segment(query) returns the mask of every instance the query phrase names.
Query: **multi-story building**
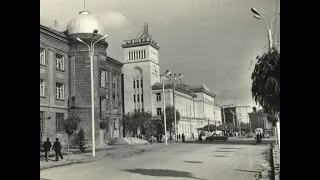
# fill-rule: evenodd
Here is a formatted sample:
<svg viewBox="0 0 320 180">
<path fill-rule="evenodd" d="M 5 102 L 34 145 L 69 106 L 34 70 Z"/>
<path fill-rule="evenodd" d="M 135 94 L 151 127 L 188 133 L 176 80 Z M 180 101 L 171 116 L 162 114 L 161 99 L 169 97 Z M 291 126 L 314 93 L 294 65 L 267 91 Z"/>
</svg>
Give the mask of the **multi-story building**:
<svg viewBox="0 0 320 180">
<path fill-rule="evenodd" d="M 128 40 L 122 46 L 124 50 L 124 63 L 123 67 L 124 83 L 124 100 L 125 102 L 124 113 L 130 113 L 134 111 L 140 111 L 151 112 L 155 119 L 159 119 L 163 111 L 163 102 L 162 85 L 160 81 L 159 50 L 160 48 L 148 33 L 148 26 L 145 24 L 143 33 L 138 39 Z M 178 124 L 178 134 L 184 133 L 187 138 L 192 136 L 192 132 L 197 137 L 197 128 L 202 127 L 208 123 L 213 123 L 214 117 L 214 100 L 216 95 L 211 92 L 206 86 L 195 87 L 179 83 L 177 84 L 175 94 L 175 107 L 180 113 L 181 118 Z M 173 93 L 172 86 L 166 82 L 164 95 L 166 99 L 166 105 L 173 105 Z"/>
<path fill-rule="evenodd" d="M 91 141 L 92 126 L 91 115 L 91 89 L 89 49 L 86 45 L 77 40 L 78 37 L 89 45 L 92 38 L 96 41 L 104 35 L 104 29 L 101 23 L 87 11 L 81 11 L 78 16 L 74 18 L 69 22 L 65 32 L 60 32 L 44 26 L 40 24 L 40 127 L 43 133 L 43 139 L 48 137 L 52 139 L 58 137 L 64 143 L 67 135 L 63 132 L 62 121 L 67 118 L 70 114 L 76 114 L 81 120 L 81 126 L 85 131 L 89 141 Z M 107 56 L 107 51 L 108 43 L 103 40 L 95 44 L 93 61 L 94 85 L 94 95 L 95 133 L 96 141 L 99 142 L 100 138 L 99 124 L 103 121 L 107 122 L 107 127 L 105 131 L 110 137 L 122 137 L 120 120 L 123 114 L 122 91 L 122 74 L 121 69 L 123 64 Z M 97 34 L 93 36 L 93 30 L 98 30 Z"/>
<path fill-rule="evenodd" d="M 222 111 L 222 115 L 225 116 L 225 121 L 227 125 L 229 128 L 229 130 L 236 130 L 236 131 L 240 130 L 240 125 L 243 130 L 246 129 L 250 129 L 250 123 L 248 113 L 250 109 L 250 106 L 231 105 L 226 105 L 228 106 L 223 106 Z"/>
<path fill-rule="evenodd" d="M 259 110 L 255 112 L 252 112 L 248 113 L 250 118 L 250 122 L 252 130 L 253 131 L 257 128 L 261 128 L 265 131 L 272 130 L 272 123 L 270 123 L 267 119 L 267 114 L 260 110 Z"/>
</svg>

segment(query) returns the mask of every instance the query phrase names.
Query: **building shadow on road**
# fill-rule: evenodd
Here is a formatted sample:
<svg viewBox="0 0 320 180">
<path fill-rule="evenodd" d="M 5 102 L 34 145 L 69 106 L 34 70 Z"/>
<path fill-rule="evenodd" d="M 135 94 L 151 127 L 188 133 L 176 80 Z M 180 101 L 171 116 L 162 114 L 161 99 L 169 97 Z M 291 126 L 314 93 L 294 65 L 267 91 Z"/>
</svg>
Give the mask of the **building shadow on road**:
<svg viewBox="0 0 320 180">
<path fill-rule="evenodd" d="M 188 178 L 200 180 L 205 180 L 207 179 L 198 178 L 193 176 L 193 173 L 191 173 L 183 171 L 170 170 L 162 169 L 129 169 L 125 170 L 122 170 L 131 173 L 135 173 L 143 175 L 151 176 L 164 177 L 177 177 Z"/>
<path fill-rule="evenodd" d="M 218 155 L 212 155 L 210 156 L 217 157 L 228 157 L 230 156 Z"/>
<path fill-rule="evenodd" d="M 184 161 L 182 162 L 191 163 L 199 163 L 199 164 L 204 162 L 196 161 Z"/>
<path fill-rule="evenodd" d="M 50 180 L 52 179 L 40 178 L 40 180 Z"/>
<path fill-rule="evenodd" d="M 238 169 L 234 169 L 232 170 L 239 171 L 246 172 L 257 173 L 261 173 L 259 171 L 245 170 Z"/>
</svg>

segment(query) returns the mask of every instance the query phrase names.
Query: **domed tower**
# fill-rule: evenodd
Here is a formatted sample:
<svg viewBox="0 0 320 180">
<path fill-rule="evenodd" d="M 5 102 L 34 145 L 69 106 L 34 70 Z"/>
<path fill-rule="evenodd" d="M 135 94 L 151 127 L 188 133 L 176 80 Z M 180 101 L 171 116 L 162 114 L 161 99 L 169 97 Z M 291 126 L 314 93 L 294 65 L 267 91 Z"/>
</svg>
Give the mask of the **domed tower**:
<svg viewBox="0 0 320 180">
<path fill-rule="evenodd" d="M 99 20 L 87 11 L 82 11 L 68 23 L 66 32 L 69 39 L 69 47 L 70 73 L 69 80 L 71 89 L 70 90 L 70 114 L 75 113 L 81 118 L 81 125 L 86 133 L 90 141 L 92 140 L 91 135 L 92 135 L 91 104 L 91 75 L 89 51 L 88 46 L 83 43 L 78 41 L 77 38 L 79 38 L 84 42 L 89 45 L 104 36 L 104 29 Z M 95 133 L 96 145 L 98 145 L 99 133 L 99 124 L 102 119 L 101 118 L 100 97 L 105 97 L 109 96 L 108 91 L 100 91 L 100 71 L 106 67 L 106 63 L 107 56 L 106 51 L 108 44 L 104 39 L 94 45 L 93 70 L 94 91 Z"/>
</svg>

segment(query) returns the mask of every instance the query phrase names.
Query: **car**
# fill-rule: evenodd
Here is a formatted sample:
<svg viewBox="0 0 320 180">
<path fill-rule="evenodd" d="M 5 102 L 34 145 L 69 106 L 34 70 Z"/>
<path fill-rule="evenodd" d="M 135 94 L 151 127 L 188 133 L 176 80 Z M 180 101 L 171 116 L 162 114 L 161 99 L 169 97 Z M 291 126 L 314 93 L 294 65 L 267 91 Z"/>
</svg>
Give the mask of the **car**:
<svg viewBox="0 0 320 180">
<path fill-rule="evenodd" d="M 264 134 L 264 137 L 262 138 L 270 138 L 270 137 L 269 133 Z"/>
<path fill-rule="evenodd" d="M 215 141 L 213 140 L 222 141 L 227 141 L 228 140 L 228 136 L 216 135 L 214 134 L 208 137 L 206 137 L 206 141 Z"/>
</svg>

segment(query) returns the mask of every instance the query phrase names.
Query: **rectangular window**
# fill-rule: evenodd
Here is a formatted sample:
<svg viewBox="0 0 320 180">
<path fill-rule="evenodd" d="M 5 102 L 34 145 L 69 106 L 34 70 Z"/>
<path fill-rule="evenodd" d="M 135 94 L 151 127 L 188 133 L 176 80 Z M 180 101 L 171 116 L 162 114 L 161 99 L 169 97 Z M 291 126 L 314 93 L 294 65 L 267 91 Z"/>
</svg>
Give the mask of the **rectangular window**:
<svg viewBox="0 0 320 180">
<path fill-rule="evenodd" d="M 107 107 L 105 106 L 107 105 L 106 102 L 106 98 L 102 97 L 100 97 L 100 117 L 103 118 L 105 117 Z"/>
<path fill-rule="evenodd" d="M 133 80 L 133 87 L 135 90 L 135 80 Z"/>
<path fill-rule="evenodd" d="M 141 102 L 143 102 L 143 95 L 141 93 Z"/>
<path fill-rule="evenodd" d="M 138 94 L 137 97 L 137 102 L 141 102 L 138 100 L 140 100 L 140 96 Z"/>
<path fill-rule="evenodd" d="M 143 80 L 140 80 L 141 88 L 143 88 Z"/>
<path fill-rule="evenodd" d="M 40 96 L 43 96 L 41 97 L 45 96 L 45 81 L 41 79 L 40 80 Z"/>
<path fill-rule="evenodd" d="M 156 93 L 156 99 L 157 101 L 161 101 L 161 93 Z"/>
<path fill-rule="evenodd" d="M 45 120 L 44 111 L 40 111 L 40 131 L 43 132 L 44 130 L 44 124 Z"/>
<path fill-rule="evenodd" d="M 100 71 L 100 87 L 106 87 L 106 71 L 102 69 Z"/>
<path fill-rule="evenodd" d="M 64 56 L 59 54 L 56 54 L 56 69 L 59 70 L 64 71 Z"/>
<path fill-rule="evenodd" d="M 136 102 L 136 99 L 134 94 L 133 97 L 134 102 Z"/>
<path fill-rule="evenodd" d="M 157 108 L 157 115 L 160 116 L 161 116 L 161 108 Z"/>
<path fill-rule="evenodd" d="M 56 113 L 56 132 L 60 132 L 63 131 L 64 128 L 63 127 L 64 113 Z"/>
<path fill-rule="evenodd" d="M 112 81 L 113 85 L 116 85 L 117 83 L 117 79 L 115 74 L 114 73 L 112 77 L 114 78 L 112 78 L 113 82 Z"/>
<path fill-rule="evenodd" d="M 40 65 L 46 65 L 45 58 L 45 49 L 44 48 L 40 48 Z"/>
<path fill-rule="evenodd" d="M 56 83 L 56 98 L 59 99 L 64 99 L 64 84 L 60 83 Z"/>
<path fill-rule="evenodd" d="M 138 89 L 139 87 L 139 80 L 136 80 L 136 85 Z"/>
</svg>

